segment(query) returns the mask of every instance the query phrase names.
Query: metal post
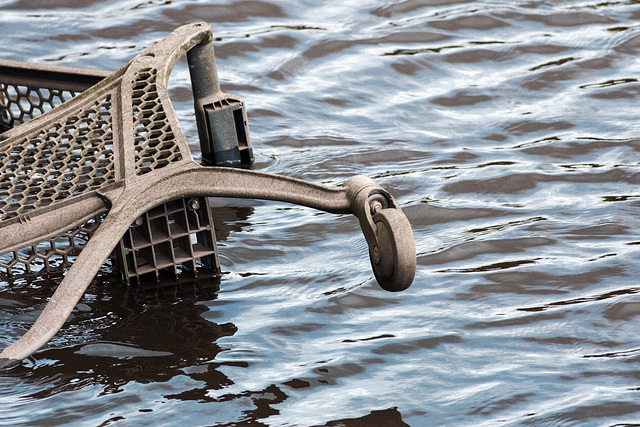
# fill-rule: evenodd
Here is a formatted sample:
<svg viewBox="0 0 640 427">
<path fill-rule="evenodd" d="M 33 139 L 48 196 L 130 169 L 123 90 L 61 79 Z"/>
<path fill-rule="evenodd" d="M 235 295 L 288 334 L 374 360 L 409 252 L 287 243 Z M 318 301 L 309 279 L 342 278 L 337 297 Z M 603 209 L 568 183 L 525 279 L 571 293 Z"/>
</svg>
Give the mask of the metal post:
<svg viewBox="0 0 640 427">
<path fill-rule="evenodd" d="M 232 166 L 249 165 L 253 162 L 253 157 L 244 102 L 242 98 L 221 92 L 215 61 L 214 49 L 211 42 L 204 42 L 191 49 L 187 54 L 194 98 L 194 104 L 203 160 L 206 165 Z"/>
</svg>

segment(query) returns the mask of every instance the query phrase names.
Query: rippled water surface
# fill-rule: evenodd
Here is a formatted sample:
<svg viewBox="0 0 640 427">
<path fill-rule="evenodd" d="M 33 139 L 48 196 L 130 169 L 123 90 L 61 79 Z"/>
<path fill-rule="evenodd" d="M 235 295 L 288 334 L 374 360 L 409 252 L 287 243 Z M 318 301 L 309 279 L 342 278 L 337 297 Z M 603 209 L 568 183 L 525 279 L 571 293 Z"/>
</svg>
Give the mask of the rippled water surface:
<svg viewBox="0 0 640 427">
<path fill-rule="evenodd" d="M 258 169 L 333 186 L 356 174 L 370 175 L 397 196 L 414 229 L 419 265 L 413 287 L 397 295 L 382 291 L 372 277 L 365 243 L 354 217 L 324 214 L 305 208 L 272 202 L 222 203 L 214 210 L 225 273 L 220 283 L 205 283 L 157 292 L 126 288 L 106 272 L 94 282 L 67 324 L 43 350 L 0 377 L 0 424 L 20 425 L 74 424 L 79 425 L 384 425 L 585 423 L 603 425 L 640 421 L 639 265 L 640 253 L 640 127 L 637 110 L 640 91 L 640 6 L 638 1 L 310 1 L 78 1 L 0 0 L 2 43 L 0 58 L 114 70 L 180 25 L 196 21 L 212 23 L 222 89 L 246 98 Z M 0 348 L 22 335 L 41 310 L 59 278 L 18 279 L 0 283 Z M 171 77 L 171 96 L 187 137 L 198 146 L 186 66 L 180 63 Z"/>
</svg>

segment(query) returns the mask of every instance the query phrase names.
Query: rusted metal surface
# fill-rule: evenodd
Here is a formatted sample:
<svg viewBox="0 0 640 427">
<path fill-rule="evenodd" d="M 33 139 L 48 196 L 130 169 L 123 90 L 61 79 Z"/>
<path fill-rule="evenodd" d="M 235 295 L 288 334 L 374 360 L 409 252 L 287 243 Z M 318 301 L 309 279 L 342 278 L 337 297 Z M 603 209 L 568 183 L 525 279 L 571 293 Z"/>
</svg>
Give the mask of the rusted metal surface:
<svg viewBox="0 0 640 427">
<path fill-rule="evenodd" d="M 0 137 L 0 254 L 0 268 L 8 274 L 62 264 L 70 265 L 69 271 L 36 322 L 26 334 L 0 353 L 0 367 L 16 363 L 44 345 L 61 327 L 106 259 L 118 248 L 120 256 L 119 266 L 127 279 L 182 265 L 195 271 L 200 263 L 219 270 L 212 222 L 205 197 L 251 198 L 289 202 L 333 213 L 357 215 L 369 249 L 373 270 L 379 284 L 388 291 L 400 291 L 410 286 L 417 266 L 412 229 L 396 200 L 371 179 L 359 176 L 351 178 L 340 188 L 329 188 L 296 179 L 243 169 L 195 164 L 166 92 L 169 74 L 178 58 L 188 52 L 200 138 L 206 164 L 239 165 L 253 161 L 243 99 L 219 91 L 209 24 L 197 23 L 181 27 L 111 75 L 100 72 L 78 72 L 78 91 L 93 83 L 92 88 L 65 98 L 54 91 L 65 91 L 64 81 L 76 71 L 52 67 L 45 71 L 54 83 L 47 91 L 30 83 L 14 82 L 18 96 L 0 84 L 6 130 Z M 24 99 L 35 99 L 34 105 L 46 110 L 37 115 Z M 0 75 L 12 75 L 9 63 L 0 63 Z M 146 254 L 143 261 L 130 255 L 135 252 Z M 135 227 L 146 227 L 146 232 L 138 233 Z M 30 73 L 29 78 L 38 80 L 38 73 Z"/>
</svg>

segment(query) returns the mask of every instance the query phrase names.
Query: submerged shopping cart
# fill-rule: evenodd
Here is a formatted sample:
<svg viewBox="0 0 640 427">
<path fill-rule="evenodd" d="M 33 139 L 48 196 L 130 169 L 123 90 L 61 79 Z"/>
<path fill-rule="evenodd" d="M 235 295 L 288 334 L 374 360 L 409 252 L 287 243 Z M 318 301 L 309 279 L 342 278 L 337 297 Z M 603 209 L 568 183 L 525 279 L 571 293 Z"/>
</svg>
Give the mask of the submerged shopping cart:
<svg viewBox="0 0 640 427">
<path fill-rule="evenodd" d="M 357 176 L 347 180 L 341 188 L 333 189 L 291 178 L 236 167 L 251 164 L 253 156 L 243 99 L 220 91 L 209 24 L 197 23 L 179 28 L 114 73 L 0 60 L 0 275 L 13 275 L 65 267 L 69 270 L 41 314 L 27 333 L 0 353 L 0 367 L 10 366 L 38 350 L 59 330 L 108 256 L 128 284 L 168 276 L 195 275 L 202 270 L 221 273 L 208 197 L 251 198 L 289 202 L 336 214 L 355 213 L 369 248 L 371 263 L 378 283 L 389 292 L 408 288 L 414 277 L 416 261 L 414 238 L 409 224 L 394 197 L 369 178 Z M 203 165 L 195 163 L 168 97 L 167 82 L 173 66 L 186 53 L 189 65 Z"/>
</svg>

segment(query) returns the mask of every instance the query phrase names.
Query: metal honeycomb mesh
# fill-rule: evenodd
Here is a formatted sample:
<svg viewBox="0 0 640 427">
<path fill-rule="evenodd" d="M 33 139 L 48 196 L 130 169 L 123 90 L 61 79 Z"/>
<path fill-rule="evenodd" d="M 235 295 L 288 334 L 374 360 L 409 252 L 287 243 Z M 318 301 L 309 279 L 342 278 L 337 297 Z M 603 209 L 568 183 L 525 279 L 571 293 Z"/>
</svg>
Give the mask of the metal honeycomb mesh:
<svg viewBox="0 0 640 427">
<path fill-rule="evenodd" d="M 71 265 L 100 224 L 105 214 L 101 214 L 88 220 L 83 224 L 57 236 L 34 245 L 27 246 L 0 256 L 0 274 L 13 275 L 36 273 L 44 269 L 48 271 L 58 268 Z"/>
<path fill-rule="evenodd" d="M 159 98 L 156 83 L 157 70 L 149 68 L 138 71 L 132 86 L 133 119 L 134 125 L 135 156 L 136 174 L 141 175 L 166 166 L 174 162 L 183 160 L 178 146 L 175 142 L 174 134 Z"/>
<path fill-rule="evenodd" d="M 5 220 L 85 192 L 97 189 L 114 181 L 113 138 L 111 110 L 111 94 L 58 122 L 19 138 L 6 141 L 0 149 L 0 158 L 3 159 L 0 168 L 0 220 Z"/>
<path fill-rule="evenodd" d="M 4 83 L 0 83 L 0 104 L 2 112 L 1 117 L 1 124 L 7 129 L 11 128 L 24 123 L 52 109 L 76 96 L 77 92 L 69 90 L 63 90 L 41 87 L 35 87 L 24 85 L 16 85 Z"/>
</svg>

